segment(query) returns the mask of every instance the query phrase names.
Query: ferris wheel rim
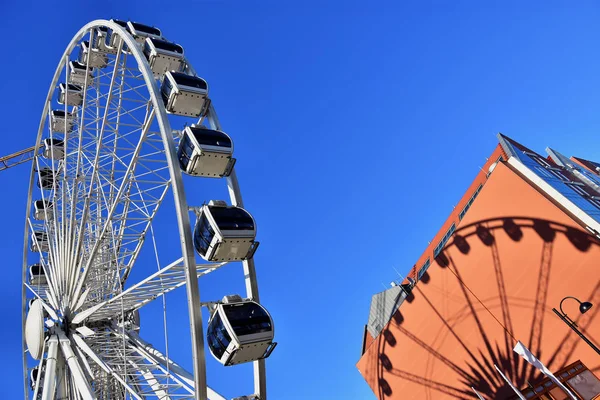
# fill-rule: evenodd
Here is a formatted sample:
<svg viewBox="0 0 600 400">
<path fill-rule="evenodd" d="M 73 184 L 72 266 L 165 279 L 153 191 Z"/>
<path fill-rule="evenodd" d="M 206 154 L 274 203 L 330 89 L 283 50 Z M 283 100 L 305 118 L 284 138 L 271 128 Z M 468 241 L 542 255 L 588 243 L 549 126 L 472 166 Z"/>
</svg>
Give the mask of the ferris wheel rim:
<svg viewBox="0 0 600 400">
<path fill-rule="evenodd" d="M 56 86 L 72 52 L 75 47 L 84 36 L 93 29 L 101 26 L 108 27 L 118 34 L 126 44 L 144 78 L 145 86 L 148 90 L 159 128 L 169 172 L 171 189 L 173 193 L 183 260 L 186 273 L 186 282 L 188 309 L 190 320 L 190 330 L 192 341 L 192 354 L 194 370 L 195 395 L 197 399 L 206 399 L 207 382 L 206 377 L 204 342 L 200 309 L 200 295 L 198 282 L 196 276 L 196 266 L 191 227 L 187 203 L 183 183 L 182 174 L 177 161 L 171 127 L 164 105 L 160 99 L 158 86 L 147 60 L 139 49 L 135 40 L 125 29 L 112 21 L 100 19 L 89 22 L 83 26 L 72 38 L 61 57 L 52 80 L 43 108 L 34 150 L 34 154 L 38 154 L 42 144 L 42 138 L 49 109 Z M 32 164 L 26 208 L 23 247 L 22 285 L 22 339 L 24 396 L 28 393 L 27 354 L 25 341 L 26 297 L 26 287 L 28 264 L 28 242 L 30 230 L 29 217 L 31 212 L 32 194 L 35 189 L 36 171 L 36 164 Z"/>
</svg>

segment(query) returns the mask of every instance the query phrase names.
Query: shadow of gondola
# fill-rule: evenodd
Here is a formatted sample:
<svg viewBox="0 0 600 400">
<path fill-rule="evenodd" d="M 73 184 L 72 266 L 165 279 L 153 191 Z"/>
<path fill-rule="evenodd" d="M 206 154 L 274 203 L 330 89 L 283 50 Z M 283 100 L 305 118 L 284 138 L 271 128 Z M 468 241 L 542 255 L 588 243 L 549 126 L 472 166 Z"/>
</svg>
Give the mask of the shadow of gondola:
<svg viewBox="0 0 600 400">
<path fill-rule="evenodd" d="M 467 255 L 470 251 L 470 246 L 466 239 L 462 236 L 458 234 L 457 233 L 454 237 L 454 242 L 457 248 L 461 253 Z"/>
<path fill-rule="evenodd" d="M 533 224 L 533 230 L 541 237 L 544 242 L 553 242 L 556 236 L 556 232 L 553 230 L 548 221 L 536 219 L 534 219 Z"/>
<path fill-rule="evenodd" d="M 573 245 L 575 247 L 579 250 L 583 252 L 587 252 L 591 246 L 592 242 L 589 235 L 584 232 L 571 228 L 567 228 L 566 236 Z"/>
<path fill-rule="evenodd" d="M 503 224 L 503 228 L 505 232 L 513 241 L 518 242 L 522 239 L 523 235 L 523 231 L 521 229 L 515 222 L 512 218 L 505 218 Z"/>
</svg>

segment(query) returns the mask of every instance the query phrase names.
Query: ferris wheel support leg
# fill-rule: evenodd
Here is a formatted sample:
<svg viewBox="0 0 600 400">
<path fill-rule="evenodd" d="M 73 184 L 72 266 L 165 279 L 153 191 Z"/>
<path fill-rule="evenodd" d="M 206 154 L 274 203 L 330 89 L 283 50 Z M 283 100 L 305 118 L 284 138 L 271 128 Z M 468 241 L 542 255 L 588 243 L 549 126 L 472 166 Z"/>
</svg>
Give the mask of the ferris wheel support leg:
<svg viewBox="0 0 600 400">
<path fill-rule="evenodd" d="M 81 396 L 85 400 L 96 400 L 96 397 L 91 388 L 78 361 L 76 356 L 71 348 L 70 341 L 60 330 L 58 332 L 61 348 L 72 376 L 76 383 L 76 386 Z"/>
<path fill-rule="evenodd" d="M 57 354 L 56 385 L 56 400 L 63 400 L 68 399 L 68 388 L 67 390 L 68 383 L 66 377 L 66 370 L 65 361 L 64 357 L 60 351 Z M 59 342 L 60 345 L 60 339 Z"/>
<path fill-rule="evenodd" d="M 44 375 L 44 384 L 42 394 L 42 400 L 54 400 L 56 385 L 57 354 L 58 352 L 58 339 L 56 335 L 53 335 L 49 340 L 48 351 L 45 374 Z M 41 376 L 41 370 L 39 374 Z"/>
</svg>

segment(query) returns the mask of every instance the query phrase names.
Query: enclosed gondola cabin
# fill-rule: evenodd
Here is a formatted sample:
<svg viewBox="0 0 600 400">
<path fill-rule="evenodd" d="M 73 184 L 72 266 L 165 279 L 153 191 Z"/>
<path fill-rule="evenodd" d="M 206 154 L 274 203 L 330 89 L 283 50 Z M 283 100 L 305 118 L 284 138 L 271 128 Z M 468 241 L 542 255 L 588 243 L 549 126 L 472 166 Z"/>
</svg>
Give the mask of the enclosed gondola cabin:
<svg viewBox="0 0 600 400">
<path fill-rule="evenodd" d="M 37 186 L 42 189 L 49 190 L 53 188 L 55 182 L 56 174 L 50 167 L 44 167 L 40 169 L 39 168 L 38 173 Z"/>
<path fill-rule="evenodd" d="M 205 106 L 208 100 L 208 86 L 205 80 L 201 78 L 183 73 L 168 71 L 166 73 L 161 86 L 161 95 L 165 106 L 168 113 L 184 116 L 198 117 L 204 112 Z"/>
<path fill-rule="evenodd" d="M 235 159 L 232 158 L 233 152 L 233 144 L 231 139 L 226 133 L 216 130 L 207 129 L 202 126 L 193 126 L 184 128 L 183 134 L 178 147 L 178 156 L 180 167 L 184 173 L 196 176 L 211 177 L 217 178 L 229 175 L 235 163 Z"/>
<path fill-rule="evenodd" d="M 245 210 L 234 206 L 227 206 L 223 201 L 212 201 L 208 204 L 201 207 L 194 231 L 194 246 L 199 255 L 208 261 L 220 262 L 225 261 L 238 261 L 252 258 L 259 243 L 255 241 L 256 233 L 254 218 Z"/>
<path fill-rule="evenodd" d="M 127 29 L 138 43 L 143 43 L 146 38 L 162 39 L 162 34 L 160 29 L 147 25 L 135 22 L 129 21 L 127 24 Z"/>
<path fill-rule="evenodd" d="M 78 59 L 79 63 L 84 65 L 88 65 L 88 56 L 90 57 L 89 66 L 93 68 L 104 68 L 108 63 L 107 50 L 105 50 L 106 46 L 102 50 L 96 45 L 90 47 L 89 42 L 87 41 L 82 41 L 79 45 L 79 54 Z M 101 39 L 95 39 L 100 43 L 104 43 L 105 37 Z"/>
<path fill-rule="evenodd" d="M 30 250 L 33 252 L 48 252 L 49 248 L 49 244 L 48 237 L 47 233 L 43 231 L 34 231 L 31 236 Z"/>
<path fill-rule="evenodd" d="M 77 85 L 71 84 L 67 84 L 61 83 L 59 86 L 59 92 L 58 103 L 65 104 L 65 100 L 67 103 L 67 105 L 74 106 L 78 106 L 82 104 L 83 98 L 83 92 L 82 87 Z"/>
<path fill-rule="evenodd" d="M 75 117 L 73 113 L 69 112 L 65 113 L 65 111 L 57 109 L 58 110 L 52 110 L 50 114 L 51 126 L 51 131 L 54 133 L 68 133 L 72 132 L 74 127 Z"/>
<path fill-rule="evenodd" d="M 44 141 L 44 147 L 43 156 L 50 159 L 58 160 L 64 158 L 64 141 L 59 139 L 51 138 L 45 138 Z"/>
<path fill-rule="evenodd" d="M 87 65 L 77 61 L 70 61 L 69 64 L 69 77 L 70 83 L 83 86 L 87 83 L 88 86 L 93 85 L 94 81 L 94 75 L 92 67 L 88 68 Z"/>
<path fill-rule="evenodd" d="M 255 301 L 243 300 L 238 296 L 226 296 L 223 302 L 217 305 L 209 319 L 207 331 L 207 340 L 211 353 L 220 363 L 227 366 L 250 362 L 266 358 L 270 355 L 277 344 L 273 342 L 274 336 L 274 327 L 272 319 L 267 310 Z"/>
<path fill-rule="evenodd" d="M 35 220 L 39 220 L 52 219 L 53 215 L 53 203 L 48 200 L 36 200 L 33 204 L 34 212 L 33 216 Z"/>
<path fill-rule="evenodd" d="M 30 275 L 29 280 L 31 285 L 43 285 L 47 284 L 47 281 L 45 273 L 43 268 L 41 264 L 34 264 L 29 267 L 29 271 Z"/>
<path fill-rule="evenodd" d="M 182 70 L 185 63 L 184 56 L 184 50 L 180 45 L 159 39 L 149 37 L 145 39 L 144 44 L 143 52 L 146 58 L 147 59 L 155 77 L 161 77 L 168 71 L 178 71 Z"/>
</svg>

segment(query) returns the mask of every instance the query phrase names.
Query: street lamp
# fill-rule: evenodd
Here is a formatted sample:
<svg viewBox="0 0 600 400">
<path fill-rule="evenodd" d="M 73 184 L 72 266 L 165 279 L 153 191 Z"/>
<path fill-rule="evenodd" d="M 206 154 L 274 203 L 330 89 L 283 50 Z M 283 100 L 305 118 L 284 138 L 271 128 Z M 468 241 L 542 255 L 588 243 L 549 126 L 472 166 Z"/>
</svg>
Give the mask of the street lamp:
<svg viewBox="0 0 600 400">
<path fill-rule="evenodd" d="M 555 308 L 552 309 L 554 313 L 574 331 L 591 347 L 595 350 L 598 355 L 600 355 L 600 349 L 589 340 L 582 332 L 577 329 L 577 324 L 570 318 L 567 315 L 562 309 L 563 302 L 567 299 L 572 299 L 576 300 L 579 304 L 579 310 L 581 314 L 586 313 L 591 307 L 592 309 L 593 304 L 587 301 L 583 302 L 576 298 L 571 296 L 567 296 L 561 300 L 559 307 L 560 311 Z"/>
</svg>

